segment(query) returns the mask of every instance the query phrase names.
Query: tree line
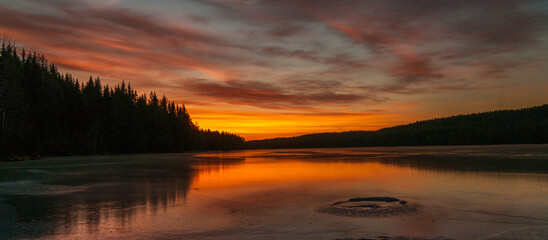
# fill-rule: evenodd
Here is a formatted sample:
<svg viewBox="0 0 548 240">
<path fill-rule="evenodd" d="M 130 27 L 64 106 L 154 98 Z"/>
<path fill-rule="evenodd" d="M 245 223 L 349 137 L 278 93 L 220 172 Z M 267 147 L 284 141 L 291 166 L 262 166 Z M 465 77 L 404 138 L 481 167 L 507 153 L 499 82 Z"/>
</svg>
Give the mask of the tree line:
<svg viewBox="0 0 548 240">
<path fill-rule="evenodd" d="M 90 77 L 88 81 L 81 83 L 69 73 L 61 74 L 54 63 L 49 63 L 43 55 L 18 49 L 11 42 L 3 41 L 0 54 L 0 160 L 24 156 L 37 157 L 43 156 L 105 154 L 154 153 L 179 152 L 202 150 L 226 150 L 243 148 L 244 138 L 234 134 L 200 129 L 192 120 L 184 105 L 180 106 L 169 100 L 164 96 L 160 97 L 154 92 L 147 94 L 139 94 L 124 82 L 113 87 L 102 84 L 99 77 L 95 78 Z"/>
<path fill-rule="evenodd" d="M 454 116 L 416 122 L 411 124 L 385 128 L 375 131 L 358 131 L 312 134 L 295 137 L 260 140 L 246 142 L 246 149 L 289 148 L 311 148 L 344 147 L 391 146 L 424 146 L 447 145 L 477 145 L 500 144 L 535 144 L 548 143 L 548 105 L 543 105 L 516 110 L 502 110 L 480 113 Z"/>
</svg>

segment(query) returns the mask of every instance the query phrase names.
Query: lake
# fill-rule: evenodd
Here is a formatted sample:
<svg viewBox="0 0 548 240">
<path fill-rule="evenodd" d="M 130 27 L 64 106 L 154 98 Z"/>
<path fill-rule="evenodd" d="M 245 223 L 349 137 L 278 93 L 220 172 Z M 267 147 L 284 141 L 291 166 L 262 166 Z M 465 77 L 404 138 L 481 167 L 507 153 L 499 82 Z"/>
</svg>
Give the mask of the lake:
<svg viewBox="0 0 548 240">
<path fill-rule="evenodd" d="M 548 145 L 509 145 L 503 146 L 460 146 L 258 150 L 185 154 L 60 157 L 31 161 L 0 163 L 0 239 L 271 239 L 380 239 L 403 237 L 437 239 L 503 239 L 514 236 L 542 239 L 548 235 Z M 411 206 L 417 206 L 419 211 L 407 215 L 350 217 L 325 213 L 318 210 L 334 203 L 354 198 L 387 196 L 404 200 Z"/>
</svg>

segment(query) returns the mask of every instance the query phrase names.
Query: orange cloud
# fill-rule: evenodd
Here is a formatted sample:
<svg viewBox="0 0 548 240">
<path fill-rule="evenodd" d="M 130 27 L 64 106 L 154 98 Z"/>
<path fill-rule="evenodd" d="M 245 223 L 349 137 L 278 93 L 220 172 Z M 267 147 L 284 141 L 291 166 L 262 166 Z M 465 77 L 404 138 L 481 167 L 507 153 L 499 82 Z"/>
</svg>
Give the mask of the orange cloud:
<svg viewBox="0 0 548 240">
<path fill-rule="evenodd" d="M 140 9 L 141 5 L 132 2 L 95 7 L 90 1 L 67 4 L 66 0 L 32 1 L 10 5 L 0 3 L 0 31 L 28 50 L 42 52 L 60 68 L 85 81 L 91 75 L 99 75 L 106 84 L 118 84 L 123 78 L 142 94 L 154 91 L 188 107 L 193 117 L 202 127 L 239 133 L 250 139 L 329 131 L 372 130 L 441 114 L 471 102 L 482 101 L 488 106 L 498 102 L 504 93 L 508 95 L 519 85 L 533 86 L 533 79 L 545 79 L 545 70 L 532 73 L 523 66 L 534 65 L 539 69 L 546 69 L 544 27 L 547 15 L 539 11 L 530 11 L 523 1 L 436 2 L 392 1 L 260 1 L 252 4 L 240 1 L 201 1 L 186 5 L 187 1 L 156 1 L 163 11 Z M 541 104 L 548 100 L 544 94 L 522 94 L 518 102 Z M 437 109 L 412 105 L 425 100 L 427 95 L 433 95 L 430 106 L 444 106 Z M 487 94 L 497 86 L 499 95 Z"/>
</svg>

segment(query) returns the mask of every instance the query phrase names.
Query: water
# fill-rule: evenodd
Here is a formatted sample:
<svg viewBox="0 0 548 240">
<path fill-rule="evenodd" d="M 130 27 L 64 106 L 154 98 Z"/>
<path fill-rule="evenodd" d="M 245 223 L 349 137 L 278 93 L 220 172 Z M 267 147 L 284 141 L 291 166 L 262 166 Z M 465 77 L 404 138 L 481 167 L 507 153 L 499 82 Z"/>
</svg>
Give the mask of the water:
<svg viewBox="0 0 548 240">
<path fill-rule="evenodd" d="M 491 236 L 516 229 L 541 236 L 548 232 L 548 145 L 417 147 L 263 150 L 193 154 L 138 155 L 54 158 L 35 161 L 0 163 L 0 239 L 206 239 L 350 239 L 404 236 L 411 237 L 469 239 Z M 399 198 L 420 206 L 420 211 L 415 215 L 361 218 L 338 216 L 318 212 L 317 209 L 348 198 L 386 196 Z"/>
</svg>

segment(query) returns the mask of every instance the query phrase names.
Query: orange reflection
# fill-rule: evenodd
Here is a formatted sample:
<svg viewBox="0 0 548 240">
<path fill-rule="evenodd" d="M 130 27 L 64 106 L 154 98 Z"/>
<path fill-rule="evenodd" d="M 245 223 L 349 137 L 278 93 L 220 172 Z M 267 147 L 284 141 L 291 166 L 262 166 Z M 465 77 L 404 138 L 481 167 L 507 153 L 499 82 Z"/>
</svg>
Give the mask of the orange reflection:
<svg viewBox="0 0 548 240">
<path fill-rule="evenodd" d="M 261 239 L 270 237 L 274 231 L 281 238 L 297 238 L 303 236 L 314 239 L 334 239 L 346 236 L 355 238 L 382 234 L 416 237 L 445 236 L 458 239 L 473 239 L 499 232 L 507 229 L 546 222 L 548 187 L 548 180 L 545 174 L 474 172 L 452 169 L 427 161 L 422 165 L 407 165 L 414 160 L 391 162 L 385 160 L 392 156 L 402 156 L 414 152 L 412 148 L 338 148 L 330 149 L 262 150 L 193 154 L 136 155 L 132 156 L 106 156 L 105 163 L 114 162 L 121 172 L 103 174 L 104 180 L 90 185 L 82 191 L 60 196 L 48 205 L 44 217 L 53 217 L 59 222 L 53 235 L 45 235 L 44 239 L 102 239 L 121 238 L 125 239 L 158 238 L 191 239 L 202 238 Z M 317 207 L 354 197 L 391 196 L 421 204 L 423 211 L 414 216 L 387 218 L 347 218 L 315 212 Z M 94 167 L 87 165 L 70 168 L 71 172 L 93 172 Z M 446 152 L 444 148 L 423 148 L 421 152 Z M 94 170 L 103 171 L 105 165 L 97 165 Z M 65 197 L 74 201 L 65 203 Z M 140 173 L 126 175 L 125 172 Z M 35 199 L 42 203 L 42 198 Z"/>
<path fill-rule="evenodd" d="M 294 159 L 279 159 L 274 160 L 255 156 L 262 154 L 262 151 L 251 152 L 253 156 L 247 158 L 245 164 L 232 165 L 228 168 L 219 167 L 207 165 L 197 167 L 201 171 L 195 178 L 193 182 L 193 187 L 202 190 L 225 189 L 231 187 L 248 187 L 254 185 L 274 185 L 278 184 L 285 185 L 292 182 L 307 183 L 317 185 L 321 185 L 327 182 L 353 182 L 358 180 L 380 185 L 398 185 L 410 189 L 418 187 L 410 176 L 417 173 L 410 168 L 388 165 L 377 162 L 340 162 L 334 161 L 324 162 L 320 159 L 316 159 L 308 161 L 301 159 L 294 160 L 299 155 L 290 155 L 289 157 Z"/>
</svg>

